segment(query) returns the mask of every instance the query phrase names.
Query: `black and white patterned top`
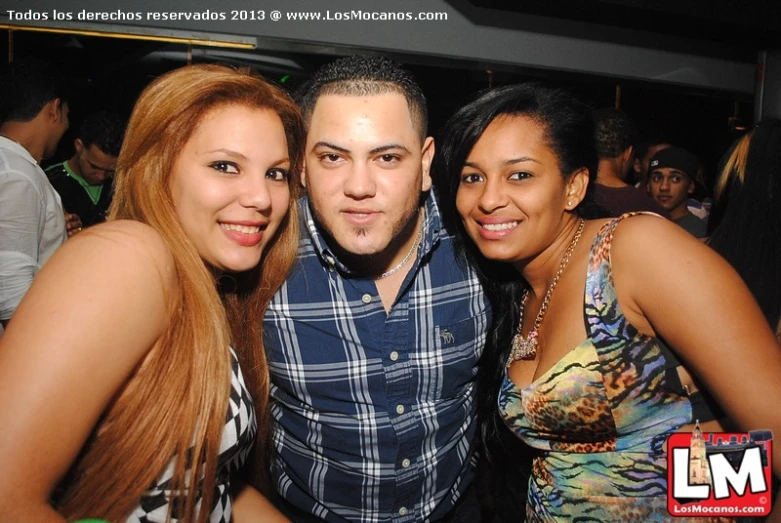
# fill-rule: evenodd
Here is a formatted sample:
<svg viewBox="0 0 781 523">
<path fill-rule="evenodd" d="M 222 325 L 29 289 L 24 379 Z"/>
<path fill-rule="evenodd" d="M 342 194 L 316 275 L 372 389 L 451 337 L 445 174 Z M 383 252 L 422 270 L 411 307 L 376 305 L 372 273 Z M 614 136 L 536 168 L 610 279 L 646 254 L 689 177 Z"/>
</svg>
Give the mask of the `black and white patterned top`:
<svg viewBox="0 0 781 523">
<path fill-rule="evenodd" d="M 252 447 L 257 431 L 257 425 L 252 398 L 245 385 L 236 355 L 231 348 L 231 390 L 226 423 L 223 430 L 217 472 L 217 478 L 214 486 L 213 507 L 209 523 L 229 523 L 231 519 L 231 499 L 229 491 L 231 475 L 241 467 Z M 169 486 L 175 464 L 173 459 L 166 469 L 142 497 L 139 504 L 128 519 L 126 523 L 165 523 L 172 495 Z M 178 521 L 175 509 L 171 523 Z"/>
</svg>

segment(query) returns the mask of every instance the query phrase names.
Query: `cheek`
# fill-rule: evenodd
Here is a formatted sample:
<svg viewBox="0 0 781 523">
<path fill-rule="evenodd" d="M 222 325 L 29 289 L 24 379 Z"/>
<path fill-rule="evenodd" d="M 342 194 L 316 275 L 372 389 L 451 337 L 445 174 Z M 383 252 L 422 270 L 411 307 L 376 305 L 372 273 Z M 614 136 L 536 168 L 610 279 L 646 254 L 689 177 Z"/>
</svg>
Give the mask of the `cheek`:
<svg viewBox="0 0 781 523">
<path fill-rule="evenodd" d="M 456 195 L 455 206 L 458 213 L 464 218 L 468 213 L 467 198 L 463 191 L 459 190 Z"/>
<path fill-rule="evenodd" d="M 290 199 L 290 192 L 288 186 L 278 186 L 280 187 L 271 188 L 270 192 L 272 203 L 272 214 L 276 217 L 278 221 L 281 221 L 289 211 Z"/>
</svg>

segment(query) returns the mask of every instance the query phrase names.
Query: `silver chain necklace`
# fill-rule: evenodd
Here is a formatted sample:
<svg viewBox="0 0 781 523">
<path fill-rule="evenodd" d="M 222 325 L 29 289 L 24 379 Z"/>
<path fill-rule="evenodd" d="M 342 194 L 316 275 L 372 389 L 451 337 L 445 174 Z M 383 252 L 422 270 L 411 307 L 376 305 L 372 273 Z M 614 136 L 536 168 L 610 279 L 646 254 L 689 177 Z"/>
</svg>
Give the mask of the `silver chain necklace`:
<svg viewBox="0 0 781 523">
<path fill-rule="evenodd" d="M 413 244 L 409 251 L 401 262 L 387 271 L 379 275 L 371 278 L 376 281 L 388 277 L 399 271 L 409 260 L 417 249 L 421 241 L 425 222 L 425 217 L 422 217 L 421 225 L 416 236 Z M 418 214 L 422 216 L 422 211 Z"/>
</svg>

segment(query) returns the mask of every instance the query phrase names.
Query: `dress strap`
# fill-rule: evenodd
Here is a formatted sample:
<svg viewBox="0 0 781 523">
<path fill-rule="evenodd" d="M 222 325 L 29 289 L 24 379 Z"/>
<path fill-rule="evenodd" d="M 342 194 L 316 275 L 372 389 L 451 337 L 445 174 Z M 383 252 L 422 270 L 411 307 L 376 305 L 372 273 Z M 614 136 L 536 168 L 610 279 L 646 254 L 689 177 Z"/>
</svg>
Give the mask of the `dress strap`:
<svg viewBox="0 0 781 523">
<path fill-rule="evenodd" d="M 639 215 L 648 215 L 666 219 L 657 214 L 649 212 L 634 212 L 624 214 L 604 224 L 597 233 L 590 250 L 586 283 L 585 302 L 585 314 L 589 331 L 588 335 L 592 338 L 602 338 L 606 336 L 617 337 L 624 339 L 633 339 L 637 332 L 632 325 L 627 322 L 619 306 L 616 295 L 612 272 L 611 257 L 611 246 L 616 227 L 623 220 Z"/>
</svg>

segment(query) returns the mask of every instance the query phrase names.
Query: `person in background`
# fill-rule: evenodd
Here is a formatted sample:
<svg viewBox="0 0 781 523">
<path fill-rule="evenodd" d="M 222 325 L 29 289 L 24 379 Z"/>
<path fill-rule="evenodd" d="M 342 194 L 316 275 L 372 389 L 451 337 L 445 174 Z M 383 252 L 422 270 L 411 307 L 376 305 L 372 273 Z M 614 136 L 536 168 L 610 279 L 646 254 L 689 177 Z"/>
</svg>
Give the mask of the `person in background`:
<svg viewBox="0 0 781 523">
<path fill-rule="evenodd" d="M 234 352 L 262 346 L 261 332 L 246 320 L 261 313 L 293 262 L 298 232 L 296 202 L 302 158 L 303 124 L 297 107 L 284 91 L 249 73 L 215 65 L 197 65 L 175 70 L 158 78 L 144 90 L 134 108 L 116 171 L 116 192 L 108 221 L 73 237 L 47 262 L 0 340 L 0 513 L 5 521 L 45 523 L 95 517 L 114 522 L 206 522 L 287 521 L 257 492 L 232 481 L 260 433 L 265 434 L 268 378 L 265 360 L 254 357 L 245 382 Z M 261 436 L 258 456 L 266 455 Z"/>
<path fill-rule="evenodd" d="M 593 189 L 593 199 L 604 212 L 600 215 L 607 217 L 616 217 L 628 212 L 649 211 L 667 217 L 667 211 L 650 197 L 646 192 L 625 182 L 634 161 L 634 152 L 633 145 L 637 139 L 636 129 L 629 115 L 623 111 L 613 108 L 604 108 L 594 111 L 596 149 L 599 160 L 596 179 Z"/>
<path fill-rule="evenodd" d="M 635 156 L 632 167 L 633 173 L 633 182 L 636 187 L 647 192 L 647 185 L 650 161 L 651 157 L 661 150 L 673 146 L 668 138 L 662 134 L 658 134 L 646 140 L 639 142 L 635 148 Z"/>
<path fill-rule="evenodd" d="M 716 203 L 711 217 L 714 226 L 707 243 L 731 264 L 744 280 L 759 304 L 768 323 L 781 340 L 781 230 L 781 120 L 769 119 L 757 124 L 734 144 L 717 180 L 715 192 Z"/>
<path fill-rule="evenodd" d="M 41 160 L 54 154 L 58 143 L 69 126 L 69 110 L 64 77 L 50 64 L 34 58 L 15 60 L 0 73 L 0 322 L 4 327 L 13 315 L 41 267 L 66 239 L 66 221 L 60 198 L 39 166 Z"/>
<path fill-rule="evenodd" d="M 50 167 L 45 171 L 52 185 L 61 197 L 63 206 L 66 212 L 78 216 L 83 227 L 88 227 L 104 221 L 112 198 L 112 180 L 124 133 L 124 124 L 118 116 L 112 113 L 101 111 L 87 116 L 80 126 L 78 136 L 74 141 L 75 153 L 69 160 Z"/>
<path fill-rule="evenodd" d="M 696 156 L 683 149 L 675 147 L 669 147 L 658 152 L 651 158 L 648 182 L 648 188 L 651 195 L 668 213 L 671 220 L 695 237 L 701 239 L 707 237 L 707 221 L 694 215 L 689 211 L 687 206 L 689 195 L 693 194 L 695 190 L 694 175 L 698 167 L 699 162 Z"/>
</svg>

